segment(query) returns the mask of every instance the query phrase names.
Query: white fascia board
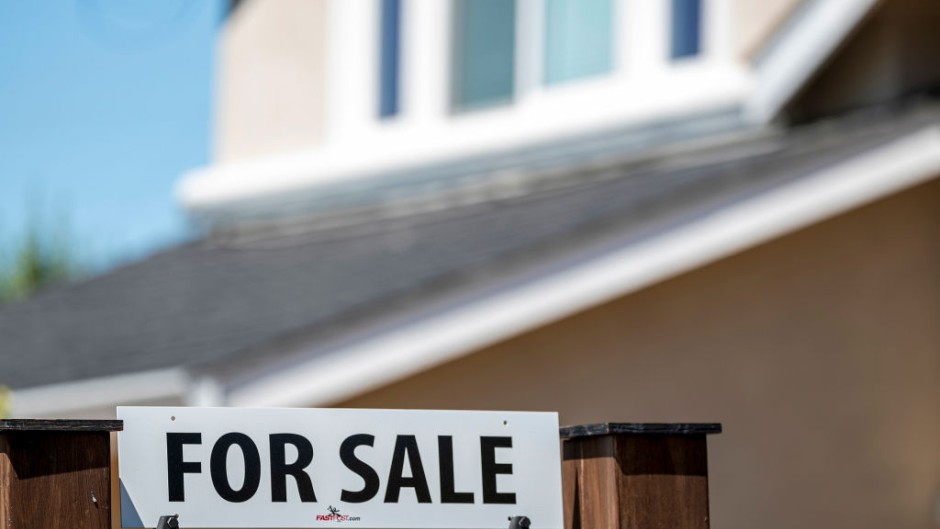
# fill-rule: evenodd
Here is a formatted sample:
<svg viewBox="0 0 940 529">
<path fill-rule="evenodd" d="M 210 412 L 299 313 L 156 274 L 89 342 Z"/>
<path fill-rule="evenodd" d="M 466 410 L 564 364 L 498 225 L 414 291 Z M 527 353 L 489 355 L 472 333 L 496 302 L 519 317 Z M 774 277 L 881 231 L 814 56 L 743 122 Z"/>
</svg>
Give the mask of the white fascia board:
<svg viewBox="0 0 940 529">
<path fill-rule="evenodd" d="M 878 2 L 878 0 L 808 0 L 794 15 L 792 20 L 783 27 L 761 52 L 754 66 L 756 85 L 747 106 L 747 117 L 755 123 L 765 123 L 775 118 L 784 105 L 796 94 Z"/>
<path fill-rule="evenodd" d="M 191 385 L 191 377 L 181 368 L 170 368 L 110 376 L 13 390 L 11 394 L 12 407 L 11 412 L 12 416 L 21 418 L 44 417 L 95 408 L 110 407 L 120 404 L 139 404 L 152 401 L 176 398 L 186 401 L 187 390 Z"/>
<path fill-rule="evenodd" d="M 407 377 L 511 337 L 622 296 L 935 178 L 940 172 L 940 127 L 932 126 L 882 147 L 858 156 L 649 240 L 592 257 L 563 271 L 394 330 L 335 350 L 327 355 L 264 374 L 229 391 L 229 404 L 241 406 L 306 406 L 329 405 Z"/>
</svg>

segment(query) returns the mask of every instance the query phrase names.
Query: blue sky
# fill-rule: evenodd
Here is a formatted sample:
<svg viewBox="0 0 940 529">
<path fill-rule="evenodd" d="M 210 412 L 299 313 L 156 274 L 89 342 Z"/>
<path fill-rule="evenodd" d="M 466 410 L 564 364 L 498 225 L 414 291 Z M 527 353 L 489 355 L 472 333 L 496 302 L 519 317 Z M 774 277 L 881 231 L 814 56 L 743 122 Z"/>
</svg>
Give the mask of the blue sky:
<svg viewBox="0 0 940 529">
<path fill-rule="evenodd" d="M 0 249 L 19 236 L 30 217 L 42 217 L 50 230 L 67 232 L 80 259 L 98 269 L 142 255 L 188 236 L 187 223 L 173 196 L 173 186 L 184 170 L 207 163 L 210 153 L 214 43 L 226 5 L 222 0 L 68 0 L 20 1 L 0 0 Z"/>
</svg>

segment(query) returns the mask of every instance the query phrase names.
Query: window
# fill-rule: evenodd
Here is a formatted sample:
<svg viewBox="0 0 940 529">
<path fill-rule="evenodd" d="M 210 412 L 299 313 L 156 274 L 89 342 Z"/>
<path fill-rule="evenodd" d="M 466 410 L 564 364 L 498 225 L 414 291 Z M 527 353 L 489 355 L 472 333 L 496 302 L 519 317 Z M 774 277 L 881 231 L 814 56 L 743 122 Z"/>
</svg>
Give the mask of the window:
<svg viewBox="0 0 940 529">
<path fill-rule="evenodd" d="M 463 110 L 511 101 L 515 85 L 515 22 L 516 0 L 455 0 L 454 5 L 454 35 L 451 103 L 455 109 Z"/>
<path fill-rule="evenodd" d="M 401 15 L 401 0 L 380 0 L 380 29 L 379 116 L 384 119 L 397 115 L 399 110 L 400 65 Z"/>
<path fill-rule="evenodd" d="M 545 39 L 544 82 L 550 84 L 606 73 L 612 69 L 612 0 L 545 0 Z"/>
<path fill-rule="evenodd" d="M 697 56 L 701 50 L 701 28 L 702 0 L 672 0 L 671 35 L 671 58 L 676 59 Z"/>
</svg>

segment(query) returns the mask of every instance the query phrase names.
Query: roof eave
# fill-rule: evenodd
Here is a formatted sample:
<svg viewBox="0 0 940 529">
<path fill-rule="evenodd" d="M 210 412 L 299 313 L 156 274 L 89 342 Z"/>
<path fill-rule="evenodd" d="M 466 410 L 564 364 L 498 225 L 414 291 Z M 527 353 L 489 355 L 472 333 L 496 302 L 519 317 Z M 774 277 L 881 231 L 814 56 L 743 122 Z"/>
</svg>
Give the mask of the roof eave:
<svg viewBox="0 0 940 529">
<path fill-rule="evenodd" d="M 228 403 L 239 406 L 297 406 L 330 405 L 453 360 L 496 343 L 655 284 L 935 178 L 940 172 L 940 126 L 930 125 L 887 144 L 730 207 L 724 208 L 697 222 L 681 226 L 654 238 L 581 259 L 577 265 L 434 315 L 387 332 L 375 334 L 333 349 L 327 354 L 311 354 L 294 363 L 260 373 L 227 389 Z"/>
<path fill-rule="evenodd" d="M 103 410 L 107 415 L 113 415 L 113 408 L 117 405 L 144 405 L 160 402 L 174 401 L 194 405 L 223 405 L 220 388 L 211 377 L 192 377 L 182 366 L 152 370 L 16 389 L 11 392 L 11 405 L 10 415 L 15 418 L 53 417 L 86 413 L 99 413 Z"/>
</svg>

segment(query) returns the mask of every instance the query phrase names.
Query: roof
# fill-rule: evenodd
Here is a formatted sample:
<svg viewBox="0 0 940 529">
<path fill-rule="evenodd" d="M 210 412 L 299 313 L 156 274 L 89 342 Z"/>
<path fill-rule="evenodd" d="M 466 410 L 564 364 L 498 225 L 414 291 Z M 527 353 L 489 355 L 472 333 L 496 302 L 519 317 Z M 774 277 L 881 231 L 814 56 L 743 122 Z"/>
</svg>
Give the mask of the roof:
<svg viewBox="0 0 940 529">
<path fill-rule="evenodd" d="M 0 307 L 0 382 L 14 389 L 179 366 L 205 371 L 230 369 L 233 364 L 258 366 L 278 355 L 283 345 L 298 340 L 327 341 L 388 322 L 389 314 L 416 313 L 451 295 L 480 296 L 500 287 L 502 277 L 544 273 L 550 257 L 577 256 L 582 249 L 614 239 L 621 245 L 636 244 L 749 200 L 940 122 L 940 108 L 930 101 L 911 106 L 879 108 L 786 131 L 748 133 L 619 159 L 588 160 L 562 173 L 531 173 L 488 188 L 460 189 L 431 202 L 402 206 L 397 202 L 342 218 L 317 218 L 188 243 L 95 278 L 43 292 L 29 300 Z"/>
</svg>

